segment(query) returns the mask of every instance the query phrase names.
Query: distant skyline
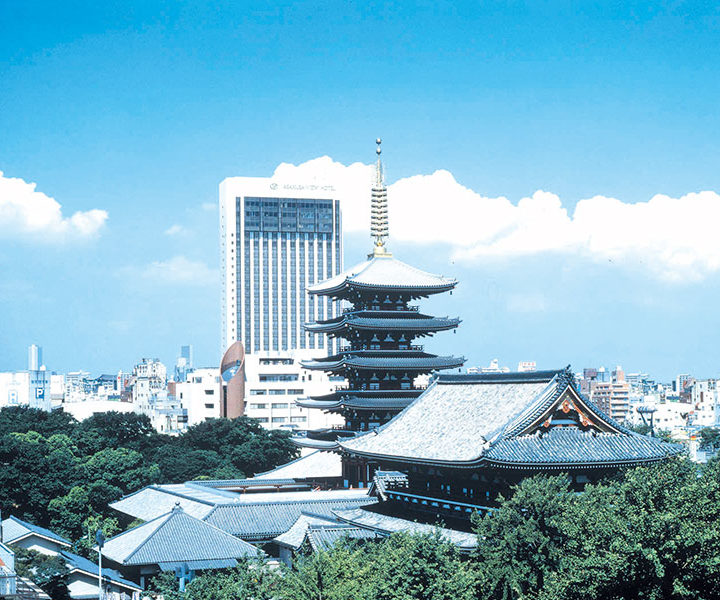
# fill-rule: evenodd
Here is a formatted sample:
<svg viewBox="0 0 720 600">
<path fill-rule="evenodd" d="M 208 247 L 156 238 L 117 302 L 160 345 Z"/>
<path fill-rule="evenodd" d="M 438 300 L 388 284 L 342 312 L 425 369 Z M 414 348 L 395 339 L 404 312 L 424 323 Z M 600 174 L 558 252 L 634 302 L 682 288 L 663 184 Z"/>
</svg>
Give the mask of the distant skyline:
<svg viewBox="0 0 720 600">
<path fill-rule="evenodd" d="M 173 364 L 182 344 L 193 344 L 197 366 L 218 364 L 220 327 L 218 185 L 225 177 L 236 176 L 340 177 L 350 190 L 344 211 L 346 267 L 362 260 L 369 249 L 367 172 L 374 157 L 374 138 L 382 136 L 390 202 L 390 248 L 397 258 L 423 269 L 459 278 L 454 295 L 424 301 L 430 312 L 463 318 L 457 334 L 438 335 L 426 343 L 433 352 L 465 354 L 469 366 L 535 360 L 540 368 L 620 365 L 668 381 L 684 371 L 700 377 L 720 376 L 717 299 L 720 288 L 720 114 L 717 109 L 720 86 L 720 9 L 711 2 L 625 3 L 613 7 L 562 2 L 494 4 L 436 2 L 383 4 L 125 2 L 121 5 L 36 2 L 0 4 L 0 83 L 0 371 L 26 368 L 28 344 L 41 344 L 48 367 L 60 371 L 84 369 L 96 373 L 127 369 L 145 355 Z"/>
</svg>

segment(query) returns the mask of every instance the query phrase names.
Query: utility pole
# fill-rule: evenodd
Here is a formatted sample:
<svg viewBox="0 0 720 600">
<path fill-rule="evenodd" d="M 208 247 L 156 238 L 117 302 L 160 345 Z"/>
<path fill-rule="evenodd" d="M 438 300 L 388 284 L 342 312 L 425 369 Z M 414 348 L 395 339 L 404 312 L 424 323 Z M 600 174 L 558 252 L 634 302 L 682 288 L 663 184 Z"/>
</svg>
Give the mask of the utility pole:
<svg viewBox="0 0 720 600">
<path fill-rule="evenodd" d="M 101 528 L 97 530 L 96 536 L 95 536 L 98 548 L 98 600 L 103 600 L 102 573 L 102 549 L 104 545 L 105 539 Z"/>
</svg>

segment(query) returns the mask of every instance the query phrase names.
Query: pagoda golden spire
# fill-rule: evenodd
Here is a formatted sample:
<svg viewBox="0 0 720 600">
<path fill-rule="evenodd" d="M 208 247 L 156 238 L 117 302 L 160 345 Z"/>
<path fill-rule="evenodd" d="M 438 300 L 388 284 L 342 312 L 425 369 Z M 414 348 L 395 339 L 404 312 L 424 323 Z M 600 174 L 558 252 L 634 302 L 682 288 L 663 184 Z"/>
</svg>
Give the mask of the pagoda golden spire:
<svg viewBox="0 0 720 600">
<path fill-rule="evenodd" d="M 388 218 L 387 189 L 384 181 L 383 170 L 381 159 L 381 145 L 382 141 L 379 137 L 376 141 L 377 147 L 376 149 L 377 157 L 375 180 L 372 187 L 371 204 L 371 235 L 374 239 L 374 243 L 373 252 L 369 255 L 369 259 L 376 256 L 391 256 L 386 247 L 385 241 L 388 236 Z"/>
</svg>

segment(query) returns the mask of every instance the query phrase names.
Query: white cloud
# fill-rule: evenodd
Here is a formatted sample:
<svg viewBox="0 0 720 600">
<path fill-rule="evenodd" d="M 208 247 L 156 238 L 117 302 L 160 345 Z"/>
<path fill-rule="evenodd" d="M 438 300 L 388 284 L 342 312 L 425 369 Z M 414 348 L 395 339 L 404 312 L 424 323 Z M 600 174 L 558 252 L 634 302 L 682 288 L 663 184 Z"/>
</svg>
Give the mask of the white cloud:
<svg viewBox="0 0 720 600">
<path fill-rule="evenodd" d="M 71 239 L 86 238 L 96 235 L 106 222 L 108 214 L 105 210 L 95 209 L 84 211 L 79 211 L 68 217 L 63 215 L 61 205 L 54 199 L 36 190 L 36 184 L 27 182 L 19 178 L 7 178 L 0 170 L 0 237 L 30 237 L 44 241 L 59 241 Z"/>
<path fill-rule="evenodd" d="M 181 254 L 164 261 L 154 261 L 140 270 L 139 275 L 145 279 L 168 284 L 199 285 L 204 285 L 216 283 L 219 277 L 218 271 L 210 268 L 204 262 L 189 259 Z"/>
<path fill-rule="evenodd" d="M 570 213 L 557 195 L 540 190 L 514 204 L 505 197 L 486 197 L 458 183 L 449 171 L 439 170 L 430 175 L 418 175 L 401 179 L 389 186 L 390 239 L 427 243 L 444 243 L 451 246 L 454 259 L 469 261 L 515 258 L 553 252 L 643 269 L 651 275 L 666 281 L 698 281 L 720 270 L 720 236 L 716 232 L 720 217 L 720 195 L 711 191 L 687 194 L 677 199 L 658 194 L 648 201 L 631 204 L 614 198 L 597 196 L 579 201 Z M 374 166 L 357 163 L 347 166 L 323 156 L 297 166 L 283 163 L 275 171 L 274 177 L 299 181 L 334 181 L 343 202 L 343 223 L 345 232 L 369 232 L 369 198 Z"/>
<path fill-rule="evenodd" d="M 178 224 L 174 224 L 164 231 L 164 235 L 173 236 L 183 234 L 187 232 L 187 229 L 183 226 Z"/>
</svg>

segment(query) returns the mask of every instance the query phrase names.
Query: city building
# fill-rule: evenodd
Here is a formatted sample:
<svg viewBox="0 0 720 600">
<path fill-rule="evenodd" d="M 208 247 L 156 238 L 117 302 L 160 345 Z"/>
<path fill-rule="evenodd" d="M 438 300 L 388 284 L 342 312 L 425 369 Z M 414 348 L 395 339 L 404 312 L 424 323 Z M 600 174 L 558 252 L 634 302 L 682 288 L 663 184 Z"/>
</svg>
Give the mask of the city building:
<svg viewBox="0 0 720 600">
<path fill-rule="evenodd" d="M 335 312 L 330 298 L 308 297 L 306 287 L 333 276 L 342 270 L 342 230 L 340 204 L 334 185 L 283 181 L 271 178 L 231 177 L 220 183 L 220 230 L 222 273 L 222 353 L 235 341 L 242 341 L 246 353 L 287 351 L 293 349 L 327 350 L 325 339 L 303 330 L 304 323 L 330 318 Z"/>
<path fill-rule="evenodd" d="M 590 400 L 615 420 L 621 423 L 625 421 L 630 407 L 630 385 L 622 378 L 607 382 L 598 380 L 592 388 L 590 395 Z"/>
<path fill-rule="evenodd" d="M 420 395 L 423 390 L 415 383 L 419 376 L 440 370 L 461 367 L 465 360 L 461 357 L 428 354 L 417 341 L 438 332 L 456 329 L 460 321 L 456 318 L 437 317 L 421 313 L 413 301 L 452 290 L 458 282 L 454 279 L 428 273 L 395 259 L 385 246 L 388 233 L 387 206 L 387 191 L 384 180 L 378 139 L 376 175 L 372 190 L 372 225 L 373 249 L 366 261 L 336 276 L 308 287 L 310 295 L 351 304 L 337 317 L 319 320 L 306 326 L 309 332 L 327 334 L 329 338 L 342 339 L 344 343 L 337 354 L 303 362 L 303 366 L 311 371 L 324 372 L 346 383 L 334 392 L 297 401 L 300 407 L 325 410 L 341 415 L 345 421 L 343 430 L 329 429 L 309 431 L 307 438 L 296 439 L 299 446 L 331 449 L 337 447 L 337 435 L 346 436 L 383 425 Z M 354 485 L 368 484 L 368 479 L 348 474 L 344 477 Z M 348 463 L 344 466 L 354 471 L 363 467 Z"/>
<path fill-rule="evenodd" d="M 51 407 L 51 375 L 43 366 L 40 370 L 9 372 L 0 372 L 0 407 L 7 406 L 25 406 L 50 411 Z"/>
<path fill-rule="evenodd" d="M 42 347 L 35 344 L 31 344 L 28 348 L 28 371 L 38 371 L 43 365 L 43 356 Z"/>
<path fill-rule="evenodd" d="M 310 370 L 303 367 L 302 360 L 311 360 L 315 351 L 297 350 L 282 352 L 263 352 L 245 355 L 246 395 L 245 414 L 255 419 L 266 428 L 298 431 L 340 428 L 345 420 L 339 415 L 327 412 L 317 407 L 304 405 L 304 399 L 308 397 L 323 397 L 331 393 L 334 388 L 345 384 L 344 378 Z"/>
<path fill-rule="evenodd" d="M 212 368 L 199 368 L 185 374 L 185 381 L 168 383 L 168 397 L 174 396 L 174 400 L 187 412 L 187 427 L 192 426 L 209 419 L 222 417 L 223 387 L 218 369 Z"/>
<path fill-rule="evenodd" d="M 180 355 L 177 359 L 175 367 L 174 380 L 182 382 L 186 380 L 187 373 L 193 370 L 193 349 L 192 345 L 185 345 L 181 347 Z"/>
<path fill-rule="evenodd" d="M 133 369 L 133 374 L 131 386 L 131 396 L 135 411 L 147 415 L 157 432 L 176 435 L 186 430 L 188 425 L 188 410 L 181 405 L 180 399 L 168 394 L 167 381 L 167 370 L 164 364 L 157 359 L 143 358 Z"/>
<path fill-rule="evenodd" d="M 691 424 L 697 427 L 716 427 L 720 426 L 720 387 L 718 379 L 708 379 L 706 380 L 692 380 L 690 388 L 690 397 L 692 409 L 692 414 L 690 420 Z M 683 384 L 687 387 L 688 381 Z"/>
</svg>

